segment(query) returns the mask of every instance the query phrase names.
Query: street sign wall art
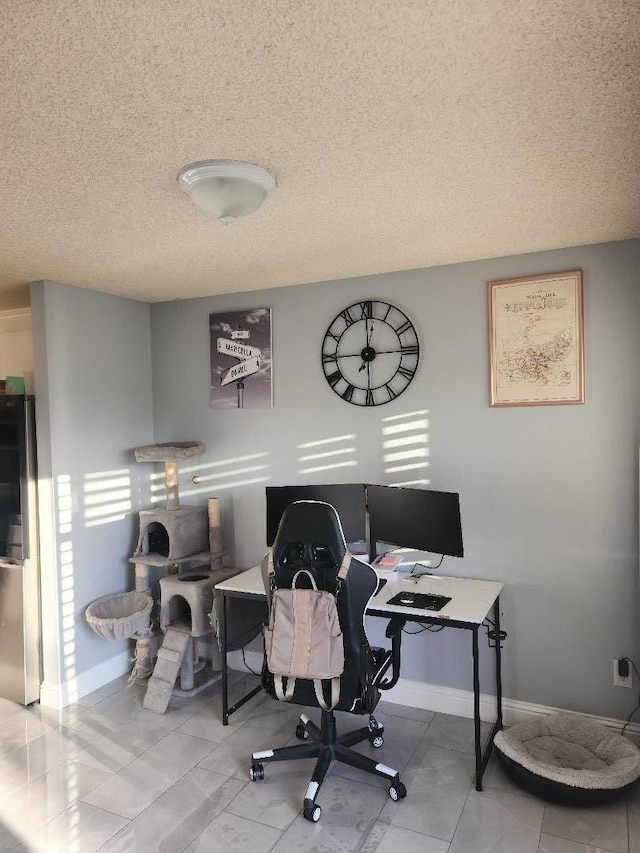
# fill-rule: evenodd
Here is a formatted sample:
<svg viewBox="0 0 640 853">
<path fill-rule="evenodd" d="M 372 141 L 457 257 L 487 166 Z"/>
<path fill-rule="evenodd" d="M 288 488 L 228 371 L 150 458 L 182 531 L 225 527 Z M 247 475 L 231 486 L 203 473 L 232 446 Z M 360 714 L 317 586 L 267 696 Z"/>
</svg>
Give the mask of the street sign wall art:
<svg viewBox="0 0 640 853">
<path fill-rule="evenodd" d="M 260 308 L 251 310 L 210 314 L 210 349 L 211 371 L 210 403 L 212 407 L 227 408 L 272 408 L 271 308 Z"/>
</svg>

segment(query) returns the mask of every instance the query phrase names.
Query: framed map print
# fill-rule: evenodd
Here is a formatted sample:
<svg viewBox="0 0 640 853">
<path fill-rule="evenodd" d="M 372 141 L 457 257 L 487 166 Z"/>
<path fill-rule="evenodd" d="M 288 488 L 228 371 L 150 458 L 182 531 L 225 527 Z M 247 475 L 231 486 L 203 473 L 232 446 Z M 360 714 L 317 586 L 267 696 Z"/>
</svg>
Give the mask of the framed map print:
<svg viewBox="0 0 640 853">
<path fill-rule="evenodd" d="M 584 403 L 583 284 L 580 270 L 531 277 L 488 282 L 491 406 L 509 406 Z"/>
<path fill-rule="evenodd" d="M 270 408 L 272 403 L 271 308 L 209 314 L 211 379 L 210 392 L 210 406 L 218 408 Z"/>
</svg>

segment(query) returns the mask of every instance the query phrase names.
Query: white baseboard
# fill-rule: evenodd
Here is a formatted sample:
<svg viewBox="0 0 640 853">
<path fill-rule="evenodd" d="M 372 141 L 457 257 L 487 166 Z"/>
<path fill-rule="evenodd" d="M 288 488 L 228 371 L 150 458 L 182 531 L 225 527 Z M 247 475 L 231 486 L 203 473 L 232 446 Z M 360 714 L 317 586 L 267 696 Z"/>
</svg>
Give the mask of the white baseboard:
<svg viewBox="0 0 640 853">
<path fill-rule="evenodd" d="M 125 650 L 106 661 L 58 685 L 50 682 L 42 682 L 40 689 L 40 704 L 44 707 L 59 709 L 71 704 L 129 671 L 132 667 L 130 650 Z"/>
<path fill-rule="evenodd" d="M 469 718 L 473 717 L 473 692 L 437 685 L 427 684 L 413 680 L 400 678 L 396 686 L 382 697 L 388 701 L 407 706 Z M 508 725 L 538 717 L 569 710 L 550 706 L 541 705 L 503 697 L 503 722 Z M 497 713 L 496 696 L 480 693 L 480 716 L 483 721 L 495 722 Z M 582 713 L 570 710 L 571 713 L 577 713 L 618 732 L 622 729 L 626 721 Z M 639 735 L 640 725 L 630 724 L 626 731 L 631 735 Z"/>
<path fill-rule="evenodd" d="M 469 718 L 473 718 L 473 692 L 401 678 L 392 690 L 382 693 L 382 699 L 400 705 Z M 506 726 L 537 717 L 550 715 L 567 709 L 557 708 L 503 697 L 503 719 Z M 241 652 L 228 653 L 229 668 L 236 670 L 260 672 L 262 666 L 263 654 L 246 650 L 245 657 L 248 667 L 244 665 Z M 480 694 L 480 716 L 483 721 L 494 723 L 496 719 L 497 709 L 495 696 L 487 694 Z M 619 733 L 626 721 L 586 714 L 581 714 Z M 640 724 L 630 724 L 625 731 L 632 736 L 640 736 Z"/>
<path fill-rule="evenodd" d="M 229 652 L 227 656 L 228 666 L 231 670 L 257 673 L 261 673 L 263 662 L 263 654 L 260 652 L 245 650 L 243 659 L 242 650 Z"/>
</svg>

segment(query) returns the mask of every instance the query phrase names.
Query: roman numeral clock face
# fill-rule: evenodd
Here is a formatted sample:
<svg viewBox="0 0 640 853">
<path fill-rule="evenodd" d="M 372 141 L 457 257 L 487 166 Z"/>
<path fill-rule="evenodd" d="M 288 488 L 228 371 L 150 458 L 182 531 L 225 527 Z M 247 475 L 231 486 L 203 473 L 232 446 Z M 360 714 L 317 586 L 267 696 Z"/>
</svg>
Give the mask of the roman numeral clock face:
<svg viewBox="0 0 640 853">
<path fill-rule="evenodd" d="M 340 313 L 331 323 L 324 337 L 322 348 L 322 364 L 325 376 L 332 389 L 347 402 L 361 406 L 378 406 L 392 401 L 404 391 L 415 376 L 419 360 L 419 344 L 416 330 L 407 316 L 398 308 L 388 303 L 376 300 L 369 300 L 353 304 Z"/>
</svg>

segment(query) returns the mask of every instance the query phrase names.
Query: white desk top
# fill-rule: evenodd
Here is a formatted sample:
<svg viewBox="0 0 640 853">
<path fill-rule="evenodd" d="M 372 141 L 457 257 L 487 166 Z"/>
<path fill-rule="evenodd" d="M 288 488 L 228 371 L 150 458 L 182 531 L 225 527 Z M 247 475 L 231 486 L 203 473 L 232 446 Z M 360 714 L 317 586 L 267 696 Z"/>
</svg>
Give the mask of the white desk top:
<svg viewBox="0 0 640 853">
<path fill-rule="evenodd" d="M 247 570 L 243 571 L 233 577 L 215 585 L 215 589 L 233 592 L 239 592 L 247 594 L 254 594 L 260 596 L 266 596 L 266 592 L 264 586 L 261 572 L 261 568 L 259 565 Z"/>
<path fill-rule="evenodd" d="M 369 602 L 368 609 L 384 610 L 386 614 L 390 614 L 422 616 L 426 615 L 443 620 L 454 620 L 481 625 L 490 612 L 503 587 L 502 583 L 483 580 L 427 575 L 413 577 L 388 573 L 383 576 L 388 580 L 382 590 Z M 448 596 L 452 599 L 440 611 L 433 611 L 399 605 L 387 604 L 390 599 L 400 592 L 409 592 Z"/>
<path fill-rule="evenodd" d="M 393 573 L 386 573 L 380 576 L 386 578 L 387 582 L 383 588 L 369 603 L 368 610 L 375 609 L 390 614 L 410 616 L 430 616 L 445 621 L 450 620 L 481 624 L 490 612 L 493 605 L 503 588 L 503 583 L 483 580 L 424 575 L 417 578 L 411 578 Z M 216 585 L 215 589 L 264 597 L 265 593 L 260 566 L 256 566 Z M 407 591 L 450 596 L 452 600 L 439 611 L 428 611 L 423 609 L 387 604 L 388 600 L 398 593 Z"/>
</svg>

